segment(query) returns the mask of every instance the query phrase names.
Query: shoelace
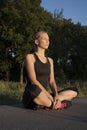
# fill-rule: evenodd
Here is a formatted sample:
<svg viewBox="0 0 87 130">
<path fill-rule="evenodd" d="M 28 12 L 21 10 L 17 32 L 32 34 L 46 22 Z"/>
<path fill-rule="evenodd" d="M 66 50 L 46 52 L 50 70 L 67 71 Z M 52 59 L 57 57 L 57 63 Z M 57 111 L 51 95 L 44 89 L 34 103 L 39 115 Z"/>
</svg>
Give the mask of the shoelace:
<svg viewBox="0 0 87 130">
<path fill-rule="evenodd" d="M 67 104 L 66 103 L 62 103 L 60 108 L 57 109 L 61 110 L 67 107 Z"/>
</svg>

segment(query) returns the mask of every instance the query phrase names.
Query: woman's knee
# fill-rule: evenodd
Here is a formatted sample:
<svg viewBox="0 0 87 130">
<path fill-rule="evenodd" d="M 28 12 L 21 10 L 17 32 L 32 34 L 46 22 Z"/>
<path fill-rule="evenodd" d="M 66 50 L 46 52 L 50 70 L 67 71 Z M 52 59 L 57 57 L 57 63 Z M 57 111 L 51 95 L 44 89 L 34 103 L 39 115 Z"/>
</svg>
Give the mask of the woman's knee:
<svg viewBox="0 0 87 130">
<path fill-rule="evenodd" d="M 59 97 L 61 101 L 66 100 L 71 100 L 77 96 L 77 92 L 72 90 L 66 90 L 64 91 L 59 93 Z"/>
<path fill-rule="evenodd" d="M 49 107 L 50 105 L 51 107 L 51 101 L 44 92 L 40 91 L 42 92 L 33 100 L 36 104 Z"/>
<path fill-rule="evenodd" d="M 77 97 L 78 93 L 75 91 L 73 91 L 72 94 L 72 98 L 73 98 Z M 71 91 L 72 91 L 72 90 L 71 89 Z"/>
</svg>

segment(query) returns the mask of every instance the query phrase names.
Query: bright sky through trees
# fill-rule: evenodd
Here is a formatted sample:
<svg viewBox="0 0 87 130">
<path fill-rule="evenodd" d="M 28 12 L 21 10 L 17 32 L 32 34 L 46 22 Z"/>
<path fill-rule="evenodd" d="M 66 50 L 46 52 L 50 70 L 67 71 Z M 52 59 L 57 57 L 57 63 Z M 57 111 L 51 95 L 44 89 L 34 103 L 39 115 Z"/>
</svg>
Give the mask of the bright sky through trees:
<svg viewBox="0 0 87 130">
<path fill-rule="evenodd" d="M 71 18 L 74 23 L 80 22 L 82 26 L 83 25 L 87 25 L 87 0 L 42 0 L 41 6 L 42 6 L 47 10 L 53 13 L 55 9 L 59 9 L 59 10 L 63 9 L 63 12 L 64 18 L 69 19 Z"/>
</svg>

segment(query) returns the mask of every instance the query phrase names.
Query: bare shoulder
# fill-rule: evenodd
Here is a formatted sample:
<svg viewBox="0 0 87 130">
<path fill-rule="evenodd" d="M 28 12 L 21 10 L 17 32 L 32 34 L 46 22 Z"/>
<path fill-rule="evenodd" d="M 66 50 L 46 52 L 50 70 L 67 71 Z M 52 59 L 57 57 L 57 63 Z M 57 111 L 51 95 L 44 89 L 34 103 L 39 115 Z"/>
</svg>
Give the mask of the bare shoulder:
<svg viewBox="0 0 87 130">
<path fill-rule="evenodd" d="M 53 59 L 49 57 L 48 58 L 51 64 L 53 64 Z"/>
<path fill-rule="evenodd" d="M 34 55 L 32 54 L 27 54 L 26 57 L 26 61 L 30 61 L 34 62 L 35 60 Z"/>
</svg>

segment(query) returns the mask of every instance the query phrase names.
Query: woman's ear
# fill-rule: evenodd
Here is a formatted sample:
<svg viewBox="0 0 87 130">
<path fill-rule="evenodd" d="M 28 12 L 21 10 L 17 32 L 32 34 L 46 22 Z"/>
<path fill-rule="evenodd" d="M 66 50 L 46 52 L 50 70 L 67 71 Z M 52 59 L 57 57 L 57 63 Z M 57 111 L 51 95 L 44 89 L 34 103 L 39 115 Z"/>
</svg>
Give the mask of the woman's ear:
<svg viewBox="0 0 87 130">
<path fill-rule="evenodd" d="M 35 44 L 38 45 L 38 40 L 35 40 Z"/>
</svg>

